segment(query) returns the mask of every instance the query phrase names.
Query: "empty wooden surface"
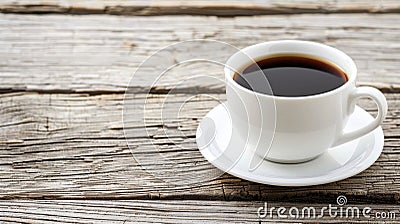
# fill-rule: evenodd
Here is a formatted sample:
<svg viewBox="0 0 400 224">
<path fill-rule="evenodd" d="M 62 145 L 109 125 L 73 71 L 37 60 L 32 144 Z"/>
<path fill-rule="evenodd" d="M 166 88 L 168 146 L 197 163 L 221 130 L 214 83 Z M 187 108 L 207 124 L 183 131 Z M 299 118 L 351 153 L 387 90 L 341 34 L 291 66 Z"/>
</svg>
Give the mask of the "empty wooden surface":
<svg viewBox="0 0 400 224">
<path fill-rule="evenodd" d="M 269 40 L 294 39 L 313 40 L 339 48 L 355 59 L 359 72 L 359 84 L 376 86 L 387 92 L 400 91 L 400 80 L 398 74 L 398 64 L 400 57 L 400 46 L 398 42 L 400 30 L 400 14 L 333 14 L 327 15 L 313 14 L 266 16 L 226 18 L 197 16 L 124 17 L 104 15 L 73 16 L 69 15 L 28 15 L 0 14 L 0 44 L 1 64 L 0 92 L 28 91 L 68 93 L 73 92 L 100 92 L 123 93 L 140 63 L 160 49 L 181 41 L 196 39 L 218 40 L 233 45 L 239 49 L 249 45 Z M 222 93 L 225 91 L 223 82 L 211 79 L 204 83 L 187 83 L 183 86 L 176 87 L 176 80 L 182 80 L 192 76 L 206 74 L 223 80 L 223 67 L 208 63 L 183 63 L 153 85 L 167 89 L 176 88 L 201 87 Z M 175 51 L 160 59 L 159 64 L 171 65 L 188 55 L 192 55 L 196 58 L 212 58 L 214 54 L 229 56 L 232 50 L 222 48 L 210 55 L 210 49 L 194 46 L 191 51 Z M 147 74 L 139 74 L 134 86 L 143 91 L 150 86 Z M 141 73 L 160 73 L 151 66 L 145 67 L 141 66 Z"/>
<path fill-rule="evenodd" d="M 268 222 L 273 223 L 291 223 L 310 222 L 315 223 L 315 219 L 306 217 L 296 220 L 291 219 L 284 221 L 279 221 L 276 213 L 273 217 L 258 218 L 257 209 L 266 205 L 261 202 L 215 201 L 159 200 L 123 200 L 119 201 L 89 200 L 58 200 L 16 201 L 12 200 L 10 201 L 0 201 L 0 222 L 5 223 L 13 222 L 32 223 L 121 223 L 190 223 L 262 223 Z M 357 223 L 370 223 L 370 220 L 374 220 L 374 223 L 383 223 L 374 214 L 385 214 L 389 215 L 388 211 L 394 212 L 398 214 L 400 211 L 399 207 L 395 205 L 377 204 L 354 204 L 361 209 L 368 207 L 373 207 L 370 219 L 362 216 L 358 219 Z M 268 206 L 282 206 L 289 208 L 294 206 L 302 209 L 305 204 L 291 203 L 272 203 Z M 326 211 L 325 217 L 318 219 L 318 223 L 332 223 Z M 317 211 L 328 204 L 309 204 L 306 206 L 314 206 Z M 385 221 L 388 223 L 398 223 L 400 219 L 399 216 Z M 349 220 L 338 216 L 335 220 L 342 223 Z"/>
<path fill-rule="evenodd" d="M 298 206 L 335 204 L 337 195 L 347 195 L 349 205 L 371 206 L 376 211 L 399 211 L 400 193 L 400 118 L 400 46 L 398 42 L 400 34 L 399 1 L 300 1 L 295 3 L 275 1 L 225 1 L 219 2 L 203 1 L 9 1 L 0 1 L 0 128 L 0 222 L 53 223 L 131 223 L 144 222 L 169 223 L 236 222 L 287 221 L 276 219 L 259 219 L 255 211 L 266 201 L 277 206 Z M 358 84 L 377 87 L 384 92 L 389 104 L 389 113 L 382 126 L 385 134 L 385 147 L 378 161 L 366 171 L 345 180 L 319 186 L 290 188 L 258 184 L 221 173 L 202 157 L 195 144 L 195 130 L 201 118 L 220 101 L 225 101 L 222 67 L 205 63 L 181 63 L 152 85 L 151 75 L 157 70 L 150 66 L 141 67 L 141 73 L 133 79 L 130 88 L 135 94 L 126 95 L 125 102 L 140 104 L 147 98 L 145 114 L 134 111 L 124 111 L 130 122 L 123 122 L 124 98 L 125 89 L 141 62 L 158 50 L 171 44 L 191 39 L 203 39 L 223 41 L 239 48 L 268 40 L 289 39 L 313 40 L 339 48 L 354 58 L 359 69 Z M 196 44 L 193 51 L 175 51 L 160 60 L 161 65 L 175 64 L 195 53 L 195 57 L 207 57 L 214 49 L 198 48 Z M 366 99 L 359 104 L 372 113 L 376 112 L 375 105 Z M 346 219 L 333 219 L 327 216 L 318 222 L 342 222 Z M 205 74 L 218 79 L 198 80 L 194 77 Z M 222 48 L 217 51 L 221 55 L 230 55 L 228 48 Z M 396 219 L 374 221 L 398 223 L 399 213 Z M 369 222 L 367 218 L 358 218 L 358 222 Z M 305 219 L 298 222 L 314 222 L 317 220 Z M 181 114 L 177 114 L 175 109 L 182 106 Z M 79 15 L 75 14 L 103 14 L 99 15 Z"/>
</svg>

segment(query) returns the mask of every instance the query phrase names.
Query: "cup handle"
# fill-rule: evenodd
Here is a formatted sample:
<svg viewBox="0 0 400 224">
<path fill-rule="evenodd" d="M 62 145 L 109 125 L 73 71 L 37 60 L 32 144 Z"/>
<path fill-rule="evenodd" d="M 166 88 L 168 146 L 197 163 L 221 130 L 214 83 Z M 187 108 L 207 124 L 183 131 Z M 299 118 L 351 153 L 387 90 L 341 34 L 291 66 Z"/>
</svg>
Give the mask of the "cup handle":
<svg viewBox="0 0 400 224">
<path fill-rule="evenodd" d="M 387 113 L 388 107 L 386 99 L 384 95 L 380 91 L 375 88 L 369 87 L 359 87 L 354 89 L 349 98 L 348 105 L 349 110 L 353 112 L 357 100 L 361 98 L 371 98 L 376 104 L 378 108 L 378 114 L 374 120 L 365 126 L 357 130 L 345 133 L 343 131 L 336 139 L 332 147 L 342 144 L 360 137 L 372 131 L 379 126 L 384 119 Z"/>
</svg>

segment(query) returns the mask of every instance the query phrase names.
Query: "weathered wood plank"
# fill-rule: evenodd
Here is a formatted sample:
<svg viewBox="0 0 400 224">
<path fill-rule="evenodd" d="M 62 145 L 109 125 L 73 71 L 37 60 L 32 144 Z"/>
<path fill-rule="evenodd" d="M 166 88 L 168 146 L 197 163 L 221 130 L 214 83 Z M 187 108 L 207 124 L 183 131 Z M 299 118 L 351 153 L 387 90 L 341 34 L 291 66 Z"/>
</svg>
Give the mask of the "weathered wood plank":
<svg viewBox="0 0 400 224">
<path fill-rule="evenodd" d="M 200 95 L 184 105 L 179 117 L 175 112 L 192 94 L 154 94 L 149 96 L 145 111 L 146 125 L 142 121 L 126 127 L 134 133 L 128 139 L 135 147 L 133 151 L 128 148 L 124 136 L 121 114 L 123 105 L 123 94 L 102 94 L 98 95 L 72 94 L 9 93 L 0 95 L 0 198 L 49 198 L 116 199 L 120 198 L 141 199 L 196 199 L 241 200 L 296 201 L 303 202 L 306 196 L 309 202 L 321 202 L 321 198 L 334 200 L 339 194 L 344 194 L 356 202 L 399 203 L 400 173 L 399 151 L 400 101 L 399 94 L 386 94 L 389 105 L 389 114 L 383 125 L 386 138 L 383 154 L 374 165 L 362 173 L 346 180 L 320 186 L 288 188 L 258 184 L 236 178 L 227 174 L 222 175 L 202 157 L 196 146 L 194 133 L 200 118 L 217 103 L 212 97 L 224 100 L 224 94 L 216 94 Z M 140 113 L 133 111 L 125 115 L 138 122 L 142 119 Z M 372 102 L 362 100 L 361 104 L 370 111 L 376 111 Z M 167 98 L 168 105 L 164 111 L 164 119 L 160 118 L 162 103 Z M 138 93 L 130 102 L 140 101 L 147 96 Z M 170 161 L 162 166 L 156 162 L 161 157 Z M 190 178 L 189 185 L 182 182 L 186 178 Z"/>
<path fill-rule="evenodd" d="M 321 15 L 315 14 L 244 17 L 230 18 L 183 16 L 137 17 L 101 16 L 97 15 L 85 16 L 45 15 L 47 16 L 0 14 L 0 92 L 34 91 L 52 93 L 89 92 L 93 94 L 107 92 L 122 93 L 139 64 L 149 56 L 161 48 L 176 42 L 197 38 L 213 39 L 226 42 L 240 48 L 264 41 L 282 39 L 300 39 L 318 41 L 341 49 L 354 58 L 359 68 L 359 83 L 376 86 L 387 92 L 400 92 L 399 68 L 400 48 L 398 41 L 400 34 L 400 14 L 339 14 Z M 223 79 L 222 67 L 204 63 L 185 63 L 173 69 L 156 84 L 158 90 L 165 91 L 174 87 L 178 81 L 196 75 L 208 75 Z M 197 51 L 194 47 L 192 51 L 174 52 L 159 60 L 160 64 L 173 64 L 189 54 L 201 55 L 209 58 L 211 49 Z M 191 82 L 177 88 L 201 88 L 205 91 L 224 92 L 223 83 L 214 79 L 203 83 Z M 149 87 L 147 74 L 154 73 L 153 67 L 144 67 L 145 72 L 134 83 L 137 89 L 145 91 Z M 224 55 L 224 49 L 220 49 L 217 53 Z M 384 1 L 373 1 L 379 3 Z"/>
<path fill-rule="evenodd" d="M 100 200 L 40 200 L 34 201 L 8 200 L 0 200 L 0 222 L 5 223 L 11 222 L 26 223 L 145 223 L 260 223 L 266 222 L 271 223 L 343 223 L 398 223 L 400 219 L 399 213 L 400 211 L 399 206 L 395 205 L 377 204 L 357 204 L 350 202 L 342 208 L 355 207 L 359 209 L 359 217 L 352 215 L 351 211 L 347 212 L 346 211 L 340 212 L 340 207 L 337 206 L 335 200 L 329 201 L 324 201 L 317 204 L 281 203 L 269 203 L 267 208 L 277 207 L 272 213 L 273 217 L 269 216 L 269 212 L 265 218 L 259 218 L 257 211 L 259 207 L 265 207 L 264 202 L 258 201 L 253 202 L 221 201 L 161 200 L 135 200 L 131 201 L 117 200 L 110 201 Z M 330 203 L 338 208 L 332 210 L 331 215 L 337 217 L 331 217 L 326 209 L 322 217 L 316 218 L 321 212 L 321 207 L 328 207 Z M 289 217 L 289 210 L 292 206 L 299 209 L 299 218 Z M 314 219 L 313 211 L 309 218 L 307 211 L 302 215 L 302 209 L 306 206 L 316 208 Z M 286 207 L 284 215 L 288 218 L 278 217 L 276 209 L 279 207 Z M 367 207 L 371 207 L 371 211 L 363 215 L 362 210 Z M 292 212 L 293 216 L 297 213 Z M 343 214 L 341 218 L 339 214 Z M 383 214 L 386 218 L 382 218 Z"/>
<path fill-rule="evenodd" d="M 32 1 L 26 0 L 21 1 L 3 0 L 0 4 L 0 12 L 7 13 L 58 13 L 81 14 L 105 14 L 128 15 L 180 15 L 184 14 L 197 15 L 210 15 L 227 16 L 250 15 L 281 14 L 308 13 L 338 13 L 361 12 L 375 13 L 396 12 L 400 12 L 400 3 L 395 0 L 376 1 L 358 0 L 357 1 L 345 0 L 338 1 L 332 0 L 322 0 L 317 2 L 309 0 L 291 1 L 268 0 L 270 1 L 250 0 L 245 1 L 233 0 L 212 1 L 210 0 L 180 1 L 172 0 L 130 0 L 126 1 L 118 0 L 98 0 L 94 1 L 88 0 L 81 1 L 67 0 L 36 0 Z"/>
</svg>

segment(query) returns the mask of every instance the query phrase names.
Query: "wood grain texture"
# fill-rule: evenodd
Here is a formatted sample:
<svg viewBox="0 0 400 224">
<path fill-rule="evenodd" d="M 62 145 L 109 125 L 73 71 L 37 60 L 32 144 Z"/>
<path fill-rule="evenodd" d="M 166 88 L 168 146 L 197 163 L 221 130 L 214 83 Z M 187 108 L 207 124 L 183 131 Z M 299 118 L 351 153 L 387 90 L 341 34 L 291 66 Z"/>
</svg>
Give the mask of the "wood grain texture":
<svg viewBox="0 0 400 224">
<path fill-rule="evenodd" d="M 304 197 L 309 202 L 321 203 L 321 197 L 325 200 L 335 200 L 338 195 L 343 194 L 355 202 L 399 203 L 400 173 L 399 151 L 400 101 L 399 94 L 386 94 L 389 105 L 389 114 L 383 125 L 384 132 L 386 137 L 384 150 L 378 161 L 367 170 L 358 175 L 342 181 L 313 187 L 278 187 L 253 183 L 227 174 L 222 174 L 202 157 L 195 143 L 195 130 L 200 119 L 218 103 L 215 99 L 224 100 L 225 94 L 200 94 L 196 96 L 188 94 L 151 94 L 147 96 L 143 94 L 128 95 L 129 102 L 140 101 L 148 97 L 144 114 L 145 124 L 141 114 L 134 110 L 126 115 L 132 120 L 124 126 L 130 133 L 127 140 L 134 146 L 129 149 L 125 140 L 121 115 L 123 104 L 123 94 L 101 94 L 97 95 L 79 94 L 43 94 L 23 92 L 0 94 L 0 104 L 2 108 L 0 112 L 0 198 L 5 199 L 13 198 L 106 199 L 198 199 L 231 200 L 264 200 L 282 202 L 304 202 Z M 370 101 L 360 101 L 362 106 L 372 112 L 376 111 L 375 106 Z M 176 114 L 175 108 L 182 107 L 181 114 Z M 169 163 L 157 164 L 162 159 Z M 163 105 L 164 100 L 168 105 Z"/>
<path fill-rule="evenodd" d="M 400 34 L 400 14 L 336 14 L 324 15 L 314 14 L 244 17 L 228 18 L 184 16 L 133 17 L 106 16 L 102 15 L 80 16 L 50 15 L 45 16 L 0 14 L 0 92 L 34 91 L 44 93 L 65 93 L 82 92 L 94 94 L 99 93 L 123 93 L 136 69 L 146 58 L 167 45 L 195 38 L 223 41 L 240 48 L 263 41 L 283 39 L 299 39 L 317 41 L 339 48 L 355 59 L 359 69 L 359 84 L 375 86 L 386 92 L 400 92 L 399 68 L 400 56 L 400 46 L 397 41 Z M 201 84 L 196 81 L 187 83 L 183 86 L 176 86 L 177 82 L 200 74 L 223 79 L 223 67 L 205 63 L 183 63 L 172 70 L 154 85 L 156 91 L 166 92 L 172 88 L 190 91 L 194 88 L 199 88 L 204 91 L 224 93 L 223 82 L 215 79 L 206 80 Z M 175 65 L 182 58 L 190 56 L 204 58 L 210 57 L 212 49 L 199 49 L 195 47 L 187 51 L 172 51 L 168 55 L 160 56 L 159 65 Z M 142 68 L 144 72 L 137 76 L 133 86 L 140 92 L 148 91 L 151 74 L 158 73 L 153 65 Z M 230 53 L 221 48 L 213 53 Z"/>
<path fill-rule="evenodd" d="M 326 210 L 323 218 L 309 218 L 305 212 L 304 218 L 290 218 L 288 211 L 291 207 L 296 207 L 301 211 L 305 206 L 314 207 L 317 215 L 321 214 L 321 208 L 329 204 L 336 205 L 335 201 L 328 201 L 315 204 L 281 203 L 269 203 L 267 208 L 276 207 L 285 207 L 288 218 L 279 218 L 275 209 L 272 217 L 259 218 L 257 212 L 259 207 L 265 206 L 264 202 L 259 201 L 249 202 L 239 202 L 178 200 L 136 200 L 132 201 L 120 200 L 107 201 L 103 200 L 41 200 L 33 201 L 9 200 L 11 201 L 2 200 L 0 203 L 0 222 L 5 223 L 73 223 L 118 223 L 122 224 L 135 223 L 227 223 L 314 223 L 332 223 L 333 221 L 343 223 L 371 223 L 372 219 L 374 223 L 398 223 L 400 219 L 399 214 L 400 210 L 398 205 L 372 204 L 356 204 L 349 202 L 348 206 L 343 206 L 344 209 L 356 206 L 361 210 L 359 217 L 352 217 L 349 211 L 348 218 L 339 216 L 331 218 Z M 362 209 L 366 207 L 371 207 L 370 218 L 362 216 Z M 385 214 L 389 218 L 380 218 Z M 346 216 L 346 212 L 342 212 L 343 216 Z M 335 209 L 331 214 L 335 214 Z"/>
<path fill-rule="evenodd" d="M 343 13 L 362 12 L 375 13 L 400 12 L 400 3 L 395 0 L 374 1 L 360 0 L 353 1 L 349 0 L 343 0 L 339 1 L 331 0 L 322 0 L 317 2 L 310 0 L 289 1 L 269 0 L 268 1 L 254 0 L 241 1 L 237 0 L 224 0 L 220 1 L 202 0 L 187 1 L 165 0 L 129 0 L 125 1 L 119 0 L 98 0 L 94 1 L 88 0 L 81 1 L 71 0 L 35 0 L 31 1 L 27 0 L 18 1 L 8 0 L 3 0 L 0 4 L 0 12 L 7 13 L 52 13 L 85 14 L 104 14 L 127 15 L 210 15 L 227 16 L 250 15 L 281 14 L 314 13 Z"/>
</svg>

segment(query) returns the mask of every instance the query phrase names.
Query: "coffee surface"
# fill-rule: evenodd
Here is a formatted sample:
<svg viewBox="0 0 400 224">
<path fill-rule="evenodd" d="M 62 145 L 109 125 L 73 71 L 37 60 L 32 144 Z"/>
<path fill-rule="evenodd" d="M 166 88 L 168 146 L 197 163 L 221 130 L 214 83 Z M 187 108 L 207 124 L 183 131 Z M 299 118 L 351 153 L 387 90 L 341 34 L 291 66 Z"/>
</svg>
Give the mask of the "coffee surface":
<svg viewBox="0 0 400 224">
<path fill-rule="evenodd" d="M 261 93 L 278 96 L 294 97 L 299 96 L 306 96 L 318 94 L 330 91 L 343 85 L 348 79 L 344 71 L 337 66 L 324 60 L 303 55 L 278 55 L 262 59 L 245 68 L 241 74 L 237 73 L 233 77 L 236 82 L 246 88 Z"/>
</svg>

